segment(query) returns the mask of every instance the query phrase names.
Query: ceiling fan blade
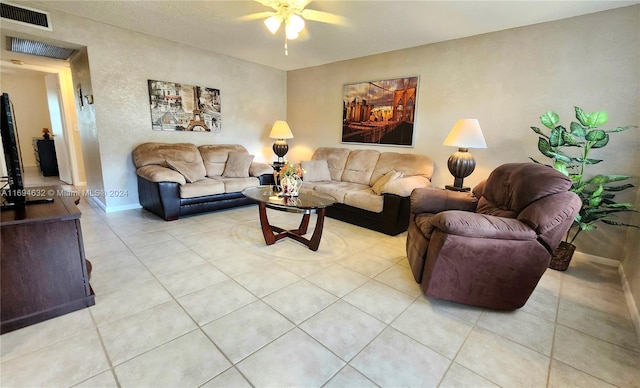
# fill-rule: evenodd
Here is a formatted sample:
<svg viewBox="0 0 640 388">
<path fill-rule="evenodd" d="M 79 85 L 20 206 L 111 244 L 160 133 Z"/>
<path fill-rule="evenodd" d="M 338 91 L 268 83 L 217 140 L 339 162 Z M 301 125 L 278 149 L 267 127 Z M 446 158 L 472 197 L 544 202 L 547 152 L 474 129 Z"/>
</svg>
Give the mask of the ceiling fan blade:
<svg viewBox="0 0 640 388">
<path fill-rule="evenodd" d="M 261 12 L 245 15 L 239 18 L 237 20 L 246 21 L 262 19 L 265 19 L 271 16 L 275 15 L 275 12 L 265 11 L 266 12 Z"/>
<path fill-rule="evenodd" d="M 257 2 L 265 6 L 273 8 L 274 10 L 278 10 L 278 9 L 280 2 L 281 1 L 275 0 L 254 0 Z"/>
<path fill-rule="evenodd" d="M 306 19 L 312 21 L 322 22 L 324 23 L 340 25 L 347 25 L 345 18 L 341 17 L 341 16 L 326 12 L 310 9 L 305 9 L 299 14 Z"/>
</svg>

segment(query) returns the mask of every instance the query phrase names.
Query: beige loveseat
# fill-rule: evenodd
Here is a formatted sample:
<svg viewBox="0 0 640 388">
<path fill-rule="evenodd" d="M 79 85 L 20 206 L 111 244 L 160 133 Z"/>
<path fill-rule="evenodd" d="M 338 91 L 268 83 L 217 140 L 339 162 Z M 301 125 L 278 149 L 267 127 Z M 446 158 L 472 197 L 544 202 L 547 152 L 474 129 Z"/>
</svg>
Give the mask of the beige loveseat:
<svg viewBox="0 0 640 388">
<path fill-rule="evenodd" d="M 273 169 L 269 164 L 252 161 L 254 157 L 241 145 L 204 145 L 198 146 L 188 143 L 143 143 L 133 150 L 133 160 L 137 170 L 139 200 L 142 207 L 153 212 L 166 220 L 174 220 L 184 215 L 250 204 L 254 202 L 243 196 L 241 192 L 244 188 L 265 184 L 273 184 Z"/>
<path fill-rule="evenodd" d="M 405 231 L 408 225 L 410 209 L 410 195 L 414 188 L 430 187 L 433 170 L 433 161 L 424 155 L 389 152 L 381 152 L 374 150 L 354 150 L 336 147 L 322 147 L 315 151 L 310 161 L 302 161 L 301 165 L 304 171 L 301 192 L 316 192 L 333 197 L 337 203 L 327 209 L 327 216 L 391 235 L 395 235 Z"/>
</svg>

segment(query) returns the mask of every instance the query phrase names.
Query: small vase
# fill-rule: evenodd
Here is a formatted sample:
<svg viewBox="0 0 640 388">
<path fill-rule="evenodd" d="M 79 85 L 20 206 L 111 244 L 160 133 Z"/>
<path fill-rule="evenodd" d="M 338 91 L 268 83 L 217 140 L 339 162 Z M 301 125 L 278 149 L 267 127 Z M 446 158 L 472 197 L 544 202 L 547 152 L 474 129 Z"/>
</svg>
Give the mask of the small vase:
<svg viewBox="0 0 640 388">
<path fill-rule="evenodd" d="M 302 184 L 302 180 L 296 176 L 284 176 L 280 178 L 281 195 L 284 196 L 294 197 L 299 195 L 299 190 Z"/>
</svg>

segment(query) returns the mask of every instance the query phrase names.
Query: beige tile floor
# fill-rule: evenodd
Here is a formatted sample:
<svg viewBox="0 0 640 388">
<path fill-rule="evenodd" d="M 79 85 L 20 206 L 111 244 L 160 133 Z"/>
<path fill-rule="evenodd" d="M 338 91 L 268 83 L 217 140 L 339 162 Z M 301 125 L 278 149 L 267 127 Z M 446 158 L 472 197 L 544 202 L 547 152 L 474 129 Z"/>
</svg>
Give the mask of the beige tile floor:
<svg viewBox="0 0 640 388">
<path fill-rule="evenodd" d="M 259 227 L 257 206 L 249 206 L 166 222 L 142 209 L 106 214 L 83 199 L 80 204 L 86 254 L 93 264 L 92 282 L 97 305 L 0 336 L 2 387 L 200 387 L 287 386 L 301 387 L 438 386 L 569 387 L 640 387 L 640 348 L 615 268 L 576 259 L 567 272 L 547 271 L 526 306 L 514 312 L 499 312 L 425 298 L 411 276 L 404 250 L 406 234 L 390 237 L 328 218 L 320 248 L 316 253 L 289 238 L 265 247 Z M 300 219 L 294 214 L 271 212 L 272 223 L 293 228 Z"/>
</svg>

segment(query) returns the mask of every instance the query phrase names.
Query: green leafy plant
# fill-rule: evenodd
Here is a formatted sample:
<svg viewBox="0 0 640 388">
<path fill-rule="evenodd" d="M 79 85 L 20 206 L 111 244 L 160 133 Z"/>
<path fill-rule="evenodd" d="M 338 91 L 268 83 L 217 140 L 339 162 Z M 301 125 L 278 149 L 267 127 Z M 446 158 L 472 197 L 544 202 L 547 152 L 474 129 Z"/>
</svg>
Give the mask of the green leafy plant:
<svg viewBox="0 0 640 388">
<path fill-rule="evenodd" d="M 632 125 L 606 130 L 597 128 L 607 123 L 609 117 L 605 111 L 587 113 L 579 107 L 575 107 L 575 116 L 577 121 L 571 122 L 569 129 L 559 124 L 560 120 L 559 116 L 556 112 L 548 111 L 540 117 L 541 123 L 550 130 L 549 135 L 536 126 L 530 128 L 539 135 L 538 148 L 543 155 L 553 159 L 553 168 L 570 177 L 573 183 L 570 190 L 577 194 L 582 200 L 582 207 L 567 235 L 565 241 L 571 244 L 582 231 L 589 231 L 598 228 L 594 224 L 598 222 L 616 226 L 639 227 L 635 225 L 619 222 L 612 219 L 616 215 L 623 212 L 636 212 L 631 203 L 616 203 L 614 194 L 635 186 L 629 183 L 617 184 L 630 178 L 626 175 L 605 175 L 599 174 L 589 178 L 585 177 L 586 170 L 588 166 L 600 163 L 604 160 L 590 158 L 590 151 L 605 147 L 609 142 L 609 134 L 619 132 L 638 127 Z M 540 163 L 531 157 L 535 163 Z"/>
</svg>

